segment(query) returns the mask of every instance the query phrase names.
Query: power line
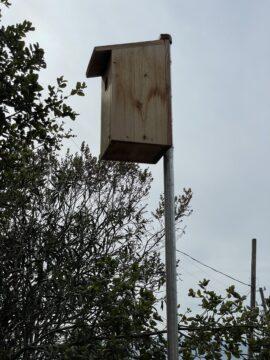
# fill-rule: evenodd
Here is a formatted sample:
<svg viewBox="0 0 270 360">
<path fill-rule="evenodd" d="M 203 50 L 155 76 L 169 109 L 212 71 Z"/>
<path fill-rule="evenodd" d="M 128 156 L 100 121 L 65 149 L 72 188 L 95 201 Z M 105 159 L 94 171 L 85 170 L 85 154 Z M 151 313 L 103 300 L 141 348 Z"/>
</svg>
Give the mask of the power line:
<svg viewBox="0 0 270 360">
<path fill-rule="evenodd" d="M 206 278 L 210 278 L 213 283 L 215 288 L 218 289 L 220 289 L 220 291 L 223 291 L 225 286 L 226 278 L 224 277 L 221 278 L 219 274 L 213 274 L 213 271 L 210 269 L 205 268 L 191 259 L 190 258 L 186 258 L 194 268 L 197 271 L 194 273 L 192 273 L 192 276 L 198 280 L 198 270 L 201 275 L 200 274 L 200 278 L 204 273 Z M 188 271 L 184 266 L 183 277 Z"/>
<path fill-rule="evenodd" d="M 210 266 L 206 264 L 186 253 L 177 249 L 176 251 L 186 256 L 196 262 L 203 266 L 208 268 L 215 272 L 219 273 L 220 274 L 237 282 L 243 285 L 251 287 L 251 285 L 240 280 L 225 273 Z"/>
</svg>

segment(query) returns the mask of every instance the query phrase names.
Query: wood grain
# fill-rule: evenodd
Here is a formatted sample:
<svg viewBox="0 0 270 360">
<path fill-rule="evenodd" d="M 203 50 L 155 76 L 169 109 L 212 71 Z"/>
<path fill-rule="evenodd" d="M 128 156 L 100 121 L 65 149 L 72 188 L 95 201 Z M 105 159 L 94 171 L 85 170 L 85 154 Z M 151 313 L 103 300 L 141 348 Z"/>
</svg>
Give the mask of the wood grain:
<svg viewBox="0 0 270 360">
<path fill-rule="evenodd" d="M 111 136 L 111 124 L 112 100 L 112 68 L 110 65 L 102 78 L 102 88 L 101 111 L 101 148 L 100 150 L 101 158 L 102 156 L 106 150 L 110 142 Z"/>
<path fill-rule="evenodd" d="M 88 76 L 94 76 L 102 71 L 101 148 L 101 159 L 128 161 L 151 163 L 155 163 L 172 144 L 171 91 L 170 66 L 170 42 L 168 38 L 155 41 L 108 46 L 95 48 L 88 69 Z"/>
<path fill-rule="evenodd" d="M 133 47 L 140 47 L 152 45 L 158 45 L 162 43 L 164 41 L 160 40 L 152 40 L 154 41 L 137 42 L 131 43 L 117 44 L 113 45 L 99 46 L 94 48 L 93 52 L 88 65 L 87 68 L 86 75 L 88 78 L 91 77 L 103 76 L 106 70 L 110 55 L 113 49 L 114 50 L 119 48 L 121 49 Z"/>
<path fill-rule="evenodd" d="M 164 42 L 158 46 L 150 46 L 116 49 L 112 51 L 113 85 L 113 96 L 112 117 L 111 136 L 112 140 L 159 144 L 168 145 L 168 122 L 169 108 L 167 92 L 166 67 L 165 47 Z"/>
</svg>

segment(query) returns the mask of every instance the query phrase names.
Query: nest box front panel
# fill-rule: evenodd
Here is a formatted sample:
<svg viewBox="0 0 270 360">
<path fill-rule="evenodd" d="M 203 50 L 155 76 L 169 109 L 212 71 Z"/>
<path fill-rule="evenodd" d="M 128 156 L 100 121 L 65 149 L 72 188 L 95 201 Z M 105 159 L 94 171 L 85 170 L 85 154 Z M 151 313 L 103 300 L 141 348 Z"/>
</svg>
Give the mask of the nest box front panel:
<svg viewBox="0 0 270 360">
<path fill-rule="evenodd" d="M 112 78 L 112 85 L 113 89 L 112 100 L 111 129 L 111 140 L 137 143 L 163 145 L 168 145 L 169 140 L 168 128 L 170 100 L 168 97 L 166 73 L 166 49 L 163 42 L 158 45 L 146 45 L 142 46 L 113 49 L 111 58 Z"/>
</svg>

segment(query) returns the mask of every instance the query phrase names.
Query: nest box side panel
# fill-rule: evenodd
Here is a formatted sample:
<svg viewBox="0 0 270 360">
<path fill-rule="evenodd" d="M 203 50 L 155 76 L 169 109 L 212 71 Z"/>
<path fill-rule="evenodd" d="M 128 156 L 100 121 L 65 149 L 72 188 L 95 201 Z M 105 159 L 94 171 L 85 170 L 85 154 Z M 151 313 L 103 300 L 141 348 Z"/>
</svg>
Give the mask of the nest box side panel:
<svg viewBox="0 0 270 360">
<path fill-rule="evenodd" d="M 112 89 L 113 91 L 112 82 L 112 71 L 110 63 L 109 63 L 106 71 L 102 77 L 102 88 L 101 111 L 101 149 L 100 153 L 101 159 L 106 151 L 109 145 L 111 137 L 111 123 L 112 101 Z"/>
<path fill-rule="evenodd" d="M 168 64 L 166 50 L 166 46 L 165 41 L 157 44 L 148 44 L 143 46 L 113 49 L 111 59 L 113 78 L 113 95 L 111 125 L 111 139 L 115 141 L 125 141 L 131 143 L 140 143 L 158 145 L 167 147 L 171 145 L 171 138 L 169 135 L 171 118 L 170 109 L 170 96 L 168 96 Z"/>
</svg>

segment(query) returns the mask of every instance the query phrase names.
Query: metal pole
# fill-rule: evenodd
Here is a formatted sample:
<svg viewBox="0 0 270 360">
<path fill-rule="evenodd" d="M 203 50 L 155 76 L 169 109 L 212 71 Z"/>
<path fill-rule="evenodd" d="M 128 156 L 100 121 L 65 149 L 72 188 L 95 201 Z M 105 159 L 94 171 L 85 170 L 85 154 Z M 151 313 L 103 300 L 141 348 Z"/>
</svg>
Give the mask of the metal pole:
<svg viewBox="0 0 270 360">
<path fill-rule="evenodd" d="M 251 287 L 250 306 L 251 310 L 255 309 L 256 305 L 256 255 L 257 245 L 257 241 L 256 239 L 252 239 L 252 246 L 251 265 Z M 253 352 L 251 348 L 249 346 L 249 350 L 248 357 L 250 360 L 253 359 Z M 253 335 L 253 331 L 251 328 L 250 334 L 250 338 L 252 341 Z"/>
<path fill-rule="evenodd" d="M 175 234 L 175 212 L 174 189 L 174 178 L 173 155 L 173 147 L 171 147 L 164 156 L 164 187 L 165 209 L 165 238 L 166 260 L 166 287 L 167 309 L 167 318 L 168 360 L 179 360 L 178 341 L 178 330 L 177 307 L 177 290 L 176 267 L 176 257 Z"/>
</svg>

